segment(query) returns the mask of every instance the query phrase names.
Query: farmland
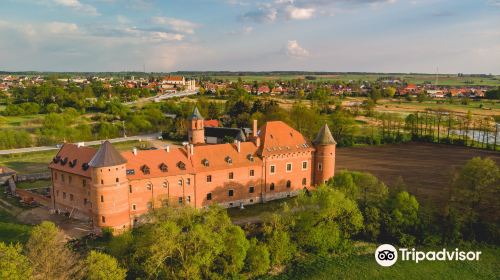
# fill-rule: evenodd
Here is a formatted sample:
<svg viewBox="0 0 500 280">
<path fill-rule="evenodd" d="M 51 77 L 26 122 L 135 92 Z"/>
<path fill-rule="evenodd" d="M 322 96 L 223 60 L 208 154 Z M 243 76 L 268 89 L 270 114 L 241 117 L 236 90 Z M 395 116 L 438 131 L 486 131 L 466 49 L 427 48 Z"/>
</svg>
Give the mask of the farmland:
<svg viewBox="0 0 500 280">
<path fill-rule="evenodd" d="M 491 151 L 447 145 L 439 144 L 410 143 L 406 144 L 344 148 L 337 149 L 336 172 L 345 169 L 356 171 L 370 172 L 388 184 L 392 185 L 398 182 L 402 178 L 409 191 L 416 195 L 422 201 L 441 202 L 445 201 L 449 192 L 449 182 L 451 175 L 456 168 L 463 165 L 472 157 L 490 157 L 500 164 L 500 153 Z"/>
</svg>

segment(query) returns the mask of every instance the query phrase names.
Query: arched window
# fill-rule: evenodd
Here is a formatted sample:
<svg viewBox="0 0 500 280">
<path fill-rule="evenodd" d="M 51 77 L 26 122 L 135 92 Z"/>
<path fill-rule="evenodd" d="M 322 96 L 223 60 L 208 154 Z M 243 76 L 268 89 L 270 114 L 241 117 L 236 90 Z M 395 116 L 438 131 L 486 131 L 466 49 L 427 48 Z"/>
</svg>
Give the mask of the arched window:
<svg viewBox="0 0 500 280">
<path fill-rule="evenodd" d="M 289 188 L 291 188 L 291 182 L 289 179 L 286 183 L 286 187 Z"/>
<path fill-rule="evenodd" d="M 151 183 L 147 183 L 146 186 L 147 190 L 152 190 L 152 184 Z"/>
<path fill-rule="evenodd" d="M 165 188 L 168 188 L 169 184 L 168 185 L 168 181 L 165 181 L 162 186 Z"/>
<path fill-rule="evenodd" d="M 308 179 L 304 178 L 302 180 L 302 185 L 305 186 L 307 185 L 307 180 Z"/>
<path fill-rule="evenodd" d="M 273 191 L 274 191 L 275 187 L 275 185 L 276 184 L 272 183 L 270 185 L 270 190 Z"/>
</svg>

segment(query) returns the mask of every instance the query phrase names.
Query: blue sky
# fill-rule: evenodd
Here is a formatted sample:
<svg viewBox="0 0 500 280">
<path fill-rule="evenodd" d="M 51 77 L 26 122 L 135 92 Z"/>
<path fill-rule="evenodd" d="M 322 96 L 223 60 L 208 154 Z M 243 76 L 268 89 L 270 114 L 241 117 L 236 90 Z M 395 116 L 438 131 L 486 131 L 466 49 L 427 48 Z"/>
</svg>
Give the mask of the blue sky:
<svg viewBox="0 0 500 280">
<path fill-rule="evenodd" d="M 207 70 L 258 71 L 282 70 L 399 72 L 435 72 L 438 66 L 440 73 L 500 73 L 500 0 L 278 0 L 264 1 L 242 0 L 0 0 L 0 70 L 81 71 L 142 71 L 144 66 L 147 71 Z"/>
</svg>

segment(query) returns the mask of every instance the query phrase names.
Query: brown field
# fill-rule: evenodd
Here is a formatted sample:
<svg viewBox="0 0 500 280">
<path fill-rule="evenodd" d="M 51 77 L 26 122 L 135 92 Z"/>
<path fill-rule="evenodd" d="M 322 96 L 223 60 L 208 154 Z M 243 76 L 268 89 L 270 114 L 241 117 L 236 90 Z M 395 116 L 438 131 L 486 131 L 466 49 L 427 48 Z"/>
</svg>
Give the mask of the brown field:
<svg viewBox="0 0 500 280">
<path fill-rule="evenodd" d="M 454 171 L 465 164 L 467 160 L 477 156 L 493 158 L 500 165 L 500 153 L 492 151 L 447 145 L 419 143 L 345 148 L 337 149 L 336 171 L 344 169 L 369 172 L 383 180 L 390 187 L 401 177 L 406 185 L 408 191 L 417 196 L 421 201 L 439 203 L 446 201 L 450 191 L 449 187 L 450 179 Z"/>
</svg>

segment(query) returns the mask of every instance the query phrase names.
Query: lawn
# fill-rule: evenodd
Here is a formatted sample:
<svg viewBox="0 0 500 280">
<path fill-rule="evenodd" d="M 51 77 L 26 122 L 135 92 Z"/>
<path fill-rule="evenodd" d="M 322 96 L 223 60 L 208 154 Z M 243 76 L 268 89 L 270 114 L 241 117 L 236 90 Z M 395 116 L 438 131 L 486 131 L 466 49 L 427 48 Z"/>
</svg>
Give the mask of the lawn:
<svg viewBox="0 0 500 280">
<path fill-rule="evenodd" d="M 43 188 L 50 187 L 51 185 L 51 181 L 49 180 L 38 180 L 34 181 L 28 181 L 20 182 L 16 183 L 16 187 L 20 189 L 30 189 Z"/>
<path fill-rule="evenodd" d="M 45 115 L 41 114 L 36 114 L 38 115 L 15 116 L 0 116 L 0 128 L 17 128 L 21 127 L 24 129 L 30 128 L 39 127 L 42 125 L 42 121 Z"/>
<path fill-rule="evenodd" d="M 337 279 L 420 279 L 424 280 L 433 279 L 497 279 L 500 274 L 500 248 L 496 248 L 481 246 L 477 246 L 464 250 L 482 251 L 479 261 L 423 261 L 418 263 L 407 261 L 399 261 L 391 267 L 382 267 L 377 264 L 372 253 L 347 257 L 326 257 L 308 256 L 290 266 L 290 269 L 279 275 L 265 278 L 269 280 L 304 279 L 310 280 Z M 438 247 L 422 251 L 435 250 L 440 250 L 443 248 Z"/>
<path fill-rule="evenodd" d="M 29 237 L 30 232 L 31 230 L 31 226 L 26 225 L 18 223 L 15 217 L 3 209 L 3 207 L 6 207 L 2 202 L 2 206 L 0 208 L 0 242 L 11 243 L 19 242 L 21 243 L 25 243 Z"/>
</svg>

